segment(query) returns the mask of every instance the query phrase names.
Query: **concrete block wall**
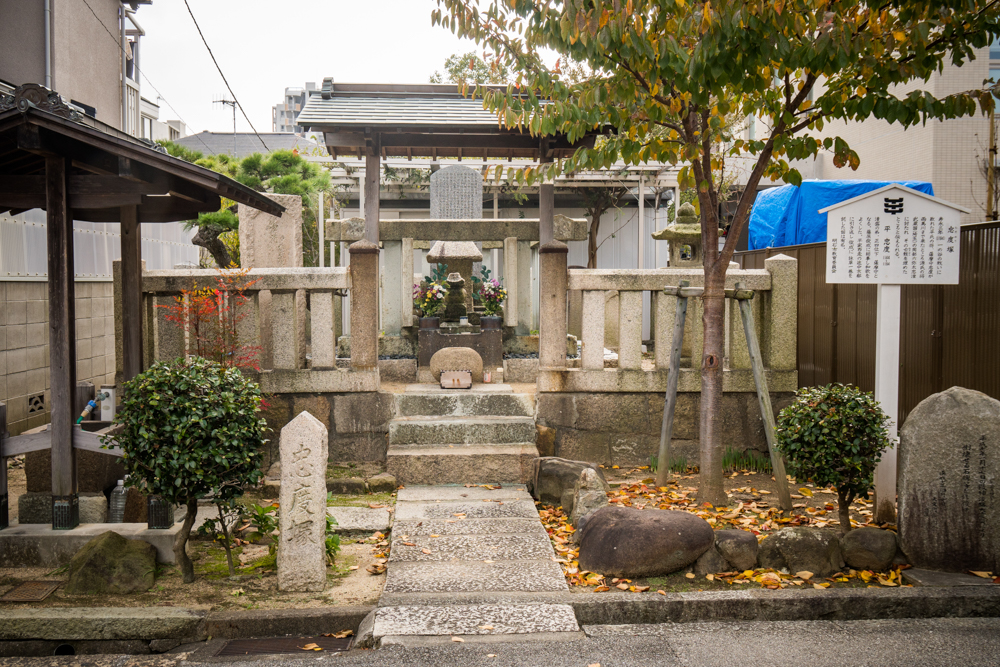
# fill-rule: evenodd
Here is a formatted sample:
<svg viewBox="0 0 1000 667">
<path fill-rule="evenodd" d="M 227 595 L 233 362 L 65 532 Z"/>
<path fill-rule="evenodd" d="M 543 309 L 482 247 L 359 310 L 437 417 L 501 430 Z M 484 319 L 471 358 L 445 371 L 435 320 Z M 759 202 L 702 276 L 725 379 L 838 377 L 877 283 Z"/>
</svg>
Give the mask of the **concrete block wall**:
<svg viewBox="0 0 1000 667">
<path fill-rule="evenodd" d="M 47 283 L 30 281 L 0 281 L 0 401 L 6 402 L 9 433 L 15 435 L 49 422 L 49 343 Z M 115 363 L 112 282 L 77 281 L 76 286 L 77 381 L 91 381 L 96 387 L 113 382 Z"/>
</svg>

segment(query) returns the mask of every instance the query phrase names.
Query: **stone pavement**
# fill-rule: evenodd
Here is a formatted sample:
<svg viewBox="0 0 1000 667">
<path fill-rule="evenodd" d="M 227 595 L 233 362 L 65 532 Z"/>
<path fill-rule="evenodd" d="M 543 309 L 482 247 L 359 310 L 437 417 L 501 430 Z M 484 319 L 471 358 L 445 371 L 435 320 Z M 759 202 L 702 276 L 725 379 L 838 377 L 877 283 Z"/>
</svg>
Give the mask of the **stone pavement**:
<svg viewBox="0 0 1000 667">
<path fill-rule="evenodd" d="M 503 485 L 499 488 L 454 486 L 412 486 L 398 491 L 390 558 L 383 595 L 374 616 L 373 637 L 384 645 L 399 644 L 413 646 L 439 641 L 450 642 L 454 636 L 467 641 L 490 641 L 499 636 L 522 639 L 527 635 L 549 640 L 576 639 L 583 637 L 570 605 L 532 600 L 530 595 L 569 591 L 567 585 L 532 500 L 523 485 Z M 442 592 L 450 595 L 442 601 Z"/>
</svg>

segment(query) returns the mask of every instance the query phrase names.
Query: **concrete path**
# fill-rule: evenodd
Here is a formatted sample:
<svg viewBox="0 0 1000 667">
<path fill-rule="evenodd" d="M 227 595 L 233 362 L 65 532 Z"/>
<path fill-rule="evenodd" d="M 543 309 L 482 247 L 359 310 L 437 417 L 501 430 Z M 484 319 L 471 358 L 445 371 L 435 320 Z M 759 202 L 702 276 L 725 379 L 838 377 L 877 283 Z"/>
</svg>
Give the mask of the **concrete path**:
<svg viewBox="0 0 1000 667">
<path fill-rule="evenodd" d="M 532 600 L 532 595 L 569 591 L 533 501 L 523 485 L 504 485 L 500 488 L 453 486 L 410 486 L 398 492 L 387 579 L 375 616 L 373 633 L 383 646 L 397 644 L 409 646 L 452 641 L 453 636 L 470 642 L 495 641 L 499 637 L 524 639 L 525 634 L 548 640 L 583 638 L 571 606 Z"/>
</svg>

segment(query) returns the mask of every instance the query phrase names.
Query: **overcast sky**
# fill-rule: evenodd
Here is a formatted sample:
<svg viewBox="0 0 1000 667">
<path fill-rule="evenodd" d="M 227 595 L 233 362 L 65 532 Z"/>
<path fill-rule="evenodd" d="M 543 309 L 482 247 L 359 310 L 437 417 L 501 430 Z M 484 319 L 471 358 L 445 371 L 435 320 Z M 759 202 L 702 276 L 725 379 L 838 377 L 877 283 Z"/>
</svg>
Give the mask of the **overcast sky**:
<svg viewBox="0 0 1000 667">
<path fill-rule="evenodd" d="M 301 87 L 308 81 L 321 85 L 325 76 L 343 82 L 425 83 L 453 52 L 483 51 L 472 42 L 458 39 L 444 28 L 431 26 L 431 11 L 438 5 L 432 0 L 189 0 L 200 26 L 236 96 L 259 132 L 272 131 L 271 107 L 281 101 L 285 87 Z M 146 33 L 141 43 L 142 95 L 153 102 L 158 97 L 150 82 L 167 101 L 159 100 L 161 121 L 179 117 L 187 123 L 189 131 L 232 131 L 232 110 L 212 101 L 229 95 L 181 0 L 154 0 L 153 5 L 141 6 L 135 17 Z M 237 113 L 237 130 L 249 131 L 248 123 Z"/>
</svg>

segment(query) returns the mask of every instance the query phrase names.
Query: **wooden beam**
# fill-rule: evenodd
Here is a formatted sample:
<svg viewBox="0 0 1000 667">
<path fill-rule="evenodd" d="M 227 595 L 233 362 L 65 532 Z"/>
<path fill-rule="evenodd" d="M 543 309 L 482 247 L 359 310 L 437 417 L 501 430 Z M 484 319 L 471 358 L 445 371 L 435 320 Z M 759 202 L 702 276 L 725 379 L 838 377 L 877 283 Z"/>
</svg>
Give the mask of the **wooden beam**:
<svg viewBox="0 0 1000 667">
<path fill-rule="evenodd" d="M 122 345 L 123 361 L 123 380 L 130 380 L 142 371 L 142 312 L 141 301 L 142 287 L 141 264 L 141 239 L 138 206 L 123 206 L 120 210 L 121 232 L 121 257 L 122 323 L 123 341 Z"/>
<path fill-rule="evenodd" d="M 196 202 L 176 198 L 172 196 L 142 196 L 140 208 L 140 217 L 143 222 L 152 223 L 171 222 L 196 219 L 199 213 L 219 210 L 222 201 L 216 196 L 212 195 L 213 201 L 200 204 Z M 82 221 L 95 222 L 120 222 L 120 207 L 110 207 L 97 209 L 81 209 L 75 213 L 75 218 Z"/>
<path fill-rule="evenodd" d="M 364 202 L 365 238 L 377 245 L 379 241 L 379 227 L 380 203 L 379 199 L 380 169 L 380 135 L 369 135 L 368 142 L 365 149 L 366 167 L 364 187 Z"/>
<path fill-rule="evenodd" d="M 72 410 L 76 387 L 76 355 L 74 273 L 72 216 L 68 207 L 68 160 L 64 157 L 46 157 L 46 190 L 49 326 L 51 404 L 51 468 L 54 511 L 59 503 L 67 503 L 67 507 L 75 507 L 77 493 Z M 62 516 L 53 513 L 53 528 L 72 528 L 79 524 L 78 512 Z"/>
</svg>

